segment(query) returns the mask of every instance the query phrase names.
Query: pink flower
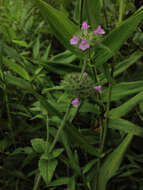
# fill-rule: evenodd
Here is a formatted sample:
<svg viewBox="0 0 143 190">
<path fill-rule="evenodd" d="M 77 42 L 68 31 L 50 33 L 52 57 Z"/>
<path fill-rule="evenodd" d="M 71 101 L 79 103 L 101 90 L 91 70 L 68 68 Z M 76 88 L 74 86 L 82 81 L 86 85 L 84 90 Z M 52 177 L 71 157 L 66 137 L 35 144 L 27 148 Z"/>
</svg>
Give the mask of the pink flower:
<svg viewBox="0 0 143 190">
<path fill-rule="evenodd" d="M 72 105 L 75 107 L 79 107 L 80 105 L 79 99 L 77 98 L 76 98 L 72 101 Z"/>
<path fill-rule="evenodd" d="M 93 87 L 98 93 L 101 93 L 102 87 L 101 85 L 98 85 Z"/>
<path fill-rule="evenodd" d="M 87 73 L 85 72 L 83 72 L 83 76 L 87 76 Z"/>
<path fill-rule="evenodd" d="M 78 44 L 79 40 L 80 42 L 80 38 L 78 38 L 75 34 L 73 37 L 73 38 L 70 39 L 70 43 L 71 45 L 75 45 Z"/>
<path fill-rule="evenodd" d="M 105 32 L 101 27 L 101 26 L 100 24 L 94 32 L 95 36 L 97 34 L 105 34 Z"/>
<path fill-rule="evenodd" d="M 80 49 L 83 51 L 89 48 L 90 46 L 87 42 L 87 40 L 82 40 L 79 46 L 79 50 Z"/>
<path fill-rule="evenodd" d="M 81 30 L 82 28 L 82 30 L 86 30 L 90 27 L 89 26 L 85 20 L 82 24 Z"/>
</svg>

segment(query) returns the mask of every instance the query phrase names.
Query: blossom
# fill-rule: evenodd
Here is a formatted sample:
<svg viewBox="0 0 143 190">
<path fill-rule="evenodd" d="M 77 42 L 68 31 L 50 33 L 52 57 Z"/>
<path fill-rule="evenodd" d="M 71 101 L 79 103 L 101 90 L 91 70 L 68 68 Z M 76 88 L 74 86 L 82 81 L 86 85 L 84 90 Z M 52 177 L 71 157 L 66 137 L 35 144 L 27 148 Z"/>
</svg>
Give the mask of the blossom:
<svg viewBox="0 0 143 190">
<path fill-rule="evenodd" d="M 101 93 L 102 87 L 101 85 L 98 85 L 93 87 L 98 93 Z"/>
<path fill-rule="evenodd" d="M 90 46 L 87 41 L 88 40 L 82 40 L 79 46 L 79 50 L 80 49 L 83 51 L 89 48 Z"/>
<path fill-rule="evenodd" d="M 82 30 L 86 30 L 90 27 L 89 26 L 85 20 L 82 24 L 81 30 L 82 28 Z"/>
<path fill-rule="evenodd" d="M 87 73 L 85 72 L 83 72 L 83 76 L 87 76 Z"/>
<path fill-rule="evenodd" d="M 105 32 L 101 27 L 101 26 L 100 24 L 94 32 L 95 36 L 97 34 L 105 34 Z"/>
<path fill-rule="evenodd" d="M 78 44 L 78 43 L 80 40 L 81 39 L 77 37 L 79 36 L 74 35 L 73 38 L 70 39 L 70 43 L 71 45 L 75 45 Z"/>
<path fill-rule="evenodd" d="M 77 98 L 76 98 L 72 101 L 72 105 L 75 107 L 79 107 L 80 105 L 79 99 Z"/>
</svg>

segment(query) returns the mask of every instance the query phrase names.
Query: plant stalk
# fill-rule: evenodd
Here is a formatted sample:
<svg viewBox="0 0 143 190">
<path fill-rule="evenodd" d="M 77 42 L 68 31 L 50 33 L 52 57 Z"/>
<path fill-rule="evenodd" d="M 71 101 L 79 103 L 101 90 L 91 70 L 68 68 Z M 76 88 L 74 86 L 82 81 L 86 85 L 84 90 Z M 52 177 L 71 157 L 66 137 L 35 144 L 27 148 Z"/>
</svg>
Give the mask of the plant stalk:
<svg viewBox="0 0 143 190">
<path fill-rule="evenodd" d="M 60 126 L 59 127 L 57 133 L 53 142 L 49 149 L 48 153 L 52 152 L 52 151 L 56 144 L 59 138 L 60 134 L 64 127 L 68 117 L 71 105 L 71 101 L 68 106 L 65 114 Z"/>
</svg>

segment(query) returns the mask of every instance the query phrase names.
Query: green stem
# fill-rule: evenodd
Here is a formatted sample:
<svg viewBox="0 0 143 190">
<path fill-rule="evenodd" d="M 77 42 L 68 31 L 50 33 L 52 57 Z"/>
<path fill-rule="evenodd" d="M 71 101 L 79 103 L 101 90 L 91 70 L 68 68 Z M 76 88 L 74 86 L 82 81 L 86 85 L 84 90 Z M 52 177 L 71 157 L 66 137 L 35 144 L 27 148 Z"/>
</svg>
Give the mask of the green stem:
<svg viewBox="0 0 143 190">
<path fill-rule="evenodd" d="M 109 81 L 108 92 L 108 99 L 106 108 L 105 119 L 105 124 L 103 130 L 103 134 L 101 144 L 100 150 L 100 154 L 104 153 L 103 152 L 106 139 L 108 129 L 109 123 L 109 117 L 110 105 L 111 101 L 112 89 L 112 83 L 114 71 L 114 66 L 113 64 L 111 71 L 111 80 Z M 97 164 L 97 168 L 96 187 L 98 190 L 98 180 L 99 174 L 101 163 L 101 159 L 99 159 Z"/>
<path fill-rule="evenodd" d="M 109 118 L 110 104 L 111 102 L 112 88 L 113 76 L 114 78 L 113 74 L 114 76 L 114 65 L 112 65 L 111 72 L 111 78 L 109 82 L 108 91 L 108 97 L 106 109 L 105 118 L 105 124 L 104 128 L 102 141 L 101 146 L 100 152 L 102 153 L 104 148 L 105 141 L 106 139 L 107 133 L 109 122 Z"/>
<path fill-rule="evenodd" d="M 8 127 L 11 133 L 11 137 L 14 145 L 16 148 L 16 144 L 14 136 L 14 132 L 12 126 L 12 119 L 10 113 L 9 105 L 8 101 L 7 88 L 5 84 L 4 89 L 5 102 L 7 111 L 8 121 Z"/>
<path fill-rule="evenodd" d="M 81 80 L 83 76 L 83 74 L 86 68 L 86 61 L 84 59 L 84 61 L 81 72 L 80 79 Z"/>
<path fill-rule="evenodd" d="M 71 101 L 68 106 L 65 114 L 60 126 L 59 127 L 57 133 L 53 142 L 49 149 L 48 153 L 49 151 L 49 153 L 52 152 L 52 151 L 55 146 L 57 141 L 58 141 L 60 134 L 64 127 L 68 117 L 70 109 L 71 103 Z"/>
<path fill-rule="evenodd" d="M 36 181 L 34 185 L 33 190 L 38 190 L 38 188 L 41 178 L 40 171 L 36 177 Z"/>
<path fill-rule="evenodd" d="M 46 141 L 46 151 L 44 152 L 48 153 L 49 141 L 49 119 L 47 115 L 46 117 L 46 128 L 47 132 Z"/>
<path fill-rule="evenodd" d="M 122 22 L 124 10 L 125 10 L 125 5 L 124 0 L 120 0 L 120 6 L 119 15 L 118 24 L 120 24 Z"/>
</svg>

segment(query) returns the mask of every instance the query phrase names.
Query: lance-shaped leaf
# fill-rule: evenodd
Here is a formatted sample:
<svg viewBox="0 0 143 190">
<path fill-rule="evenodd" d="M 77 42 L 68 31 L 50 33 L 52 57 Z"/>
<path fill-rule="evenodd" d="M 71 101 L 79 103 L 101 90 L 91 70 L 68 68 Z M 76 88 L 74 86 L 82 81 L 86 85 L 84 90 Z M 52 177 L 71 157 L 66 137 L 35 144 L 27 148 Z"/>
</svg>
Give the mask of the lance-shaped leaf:
<svg viewBox="0 0 143 190">
<path fill-rule="evenodd" d="M 88 20 L 88 22 L 91 26 L 95 28 L 96 27 L 100 24 L 101 24 L 101 18 L 102 20 L 101 13 L 101 2 L 98 0 L 85 0 L 83 4 L 83 12 L 82 19 L 84 20 Z"/>
<path fill-rule="evenodd" d="M 110 117 L 113 118 L 119 118 L 125 115 L 130 111 L 141 101 L 142 101 L 143 97 L 143 91 L 142 91 L 135 96 L 124 103 L 118 107 L 111 110 L 110 113 Z"/>
<path fill-rule="evenodd" d="M 134 132 L 134 135 L 141 137 L 143 137 L 143 127 L 141 127 L 127 120 L 119 118 L 115 118 L 117 119 L 110 119 L 109 122 L 109 128 L 116 130 L 118 130 L 122 132 L 127 133 Z"/>
<path fill-rule="evenodd" d="M 128 147 L 131 142 L 134 133 L 132 132 L 130 133 L 129 133 L 119 146 L 110 154 L 107 157 L 104 162 L 102 166 L 99 174 L 98 189 L 99 190 L 106 190 L 106 187 L 108 182 L 111 178 L 112 177 L 114 176 L 119 168 L 123 158 L 124 154 L 126 151 Z"/>
<path fill-rule="evenodd" d="M 30 81 L 30 77 L 27 71 L 20 65 L 10 60 L 5 57 L 3 57 L 3 61 L 6 66 L 13 71 L 26 80 Z"/>
<path fill-rule="evenodd" d="M 75 53 L 77 56 L 83 58 L 84 55 L 77 47 L 70 45 L 69 41 L 73 36 L 75 34 L 79 31 L 79 27 L 74 24 L 68 17 L 61 12 L 57 10 L 47 3 L 42 0 L 35 0 L 41 13 L 45 19 L 49 24 L 51 28 L 53 33 L 56 37 L 61 43 L 63 45 L 68 49 Z"/>
<path fill-rule="evenodd" d="M 136 28 L 143 18 L 143 8 L 142 8 L 133 15 L 124 21 L 116 28 L 109 33 L 102 42 L 103 46 L 107 47 L 105 48 L 99 48 L 95 50 L 95 54 L 94 57 L 96 61 L 96 66 L 103 64 L 110 59 L 113 55 L 125 42 L 135 30 Z"/>
</svg>

